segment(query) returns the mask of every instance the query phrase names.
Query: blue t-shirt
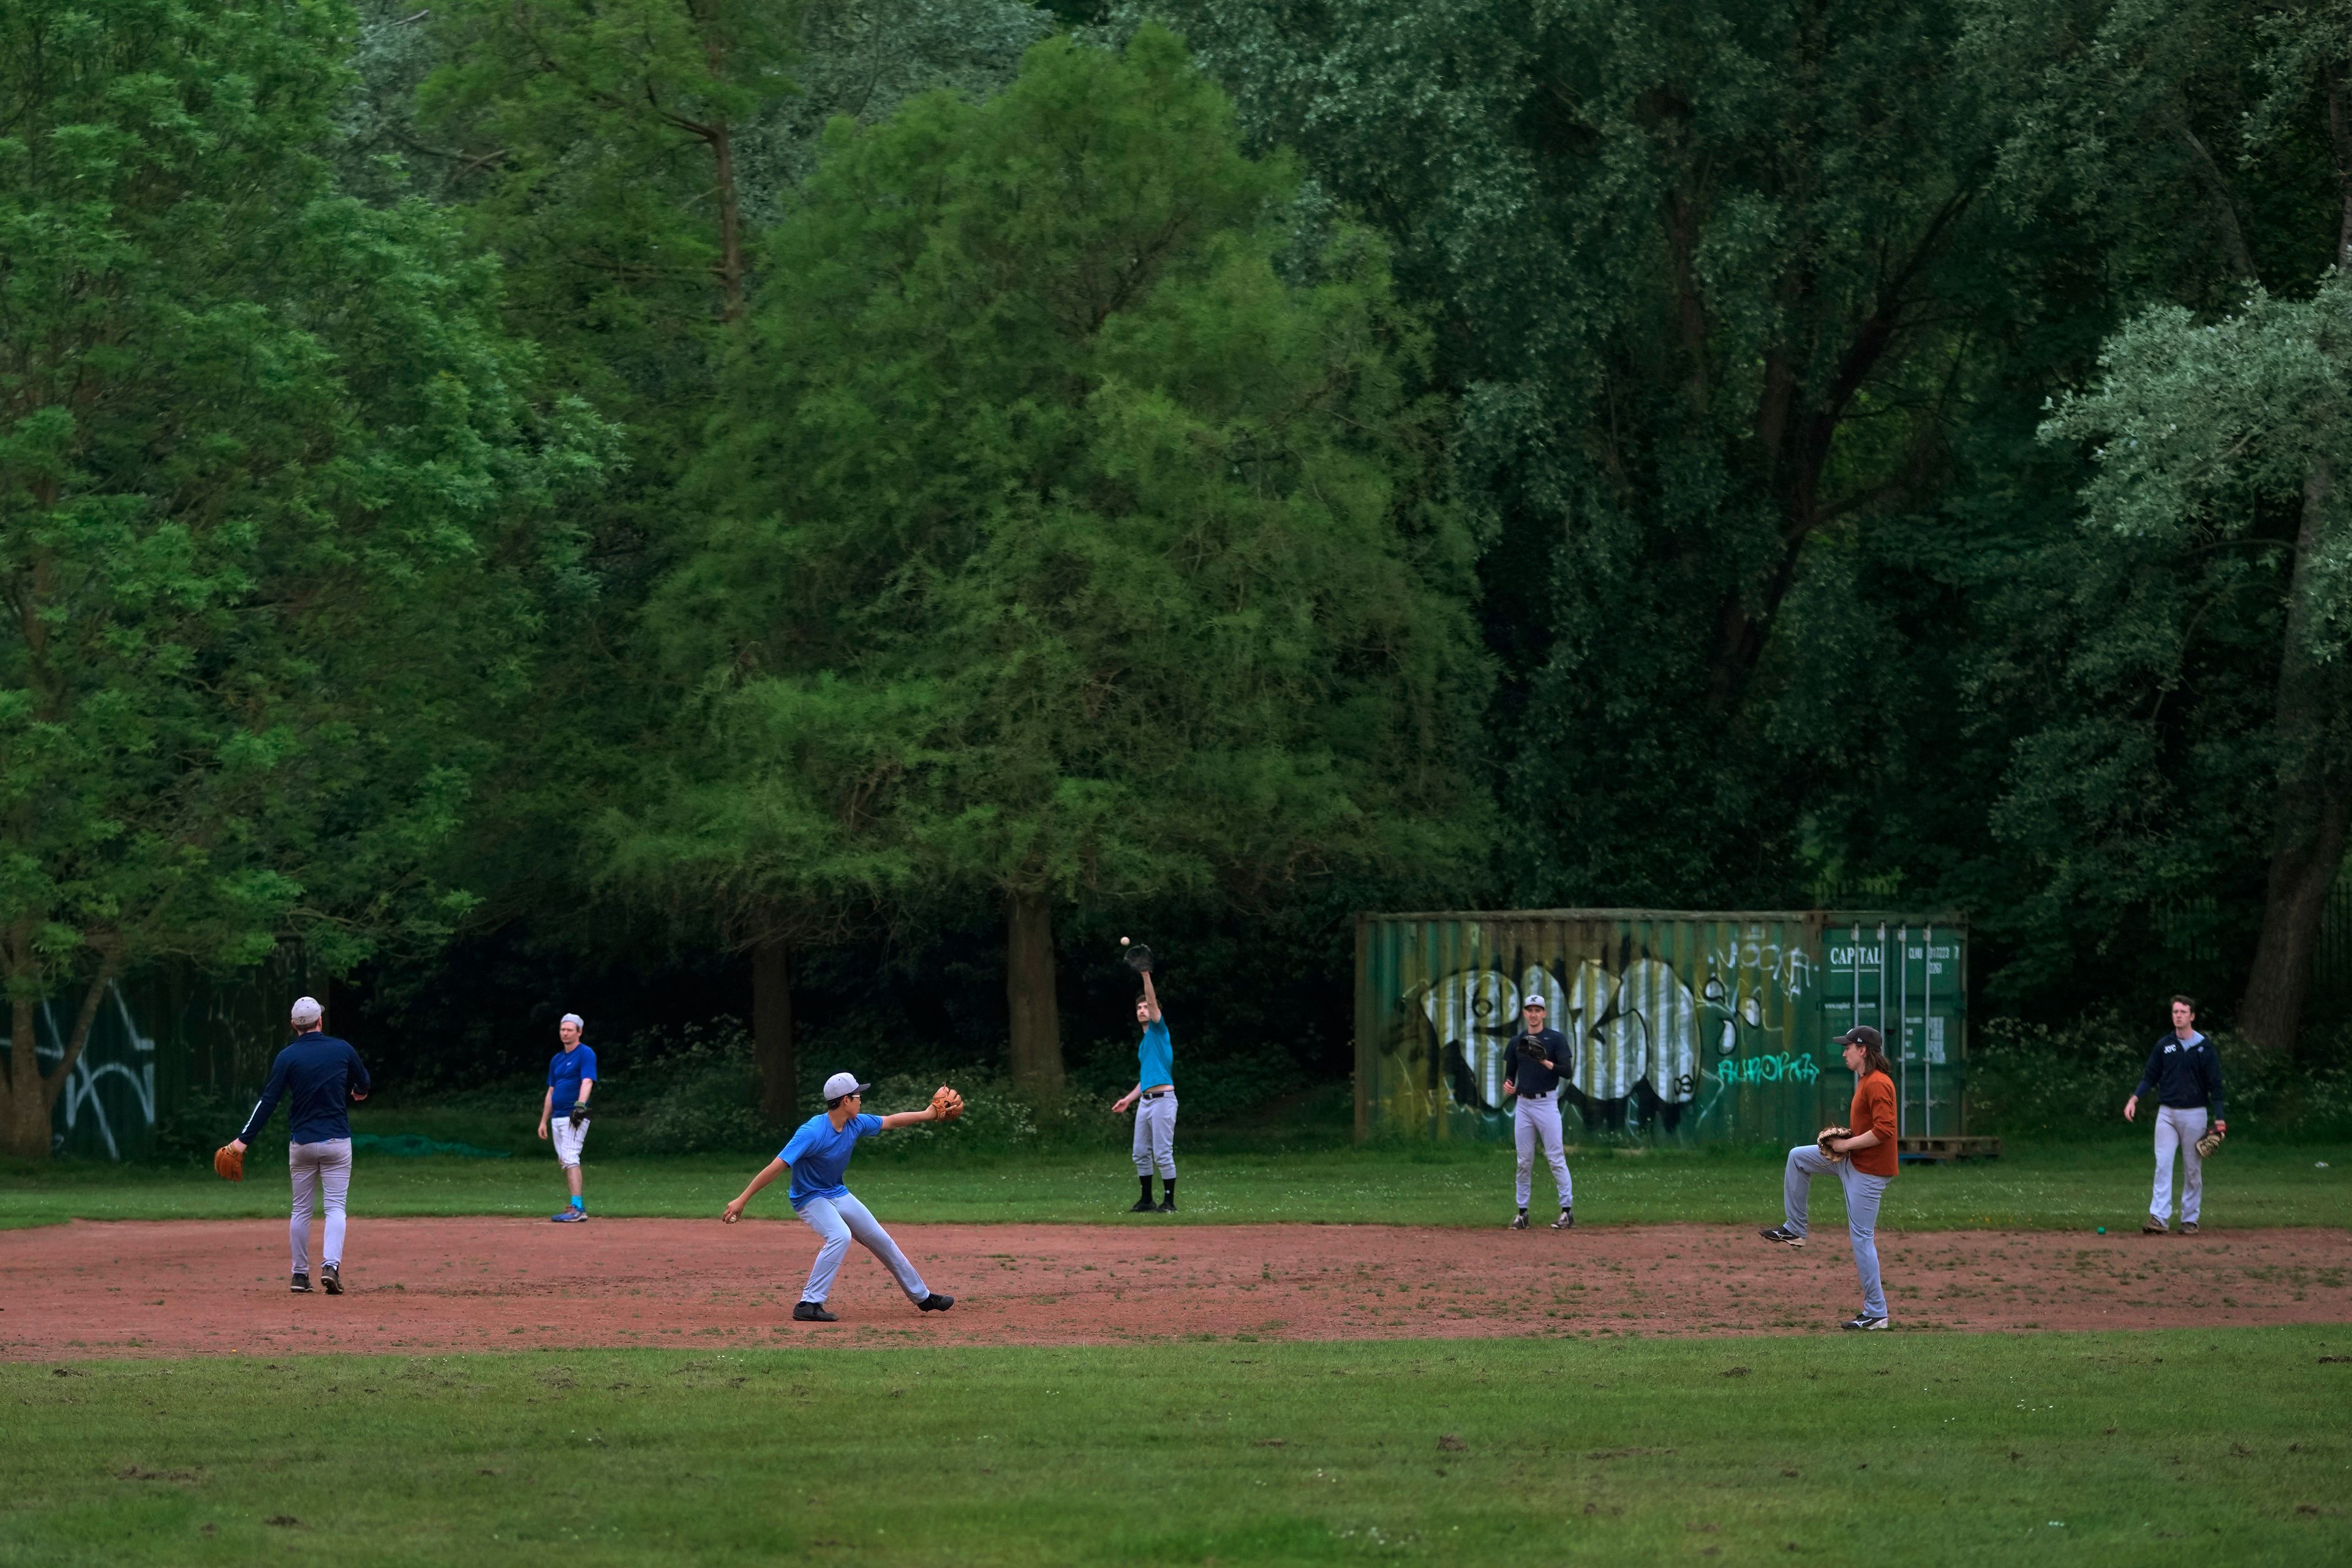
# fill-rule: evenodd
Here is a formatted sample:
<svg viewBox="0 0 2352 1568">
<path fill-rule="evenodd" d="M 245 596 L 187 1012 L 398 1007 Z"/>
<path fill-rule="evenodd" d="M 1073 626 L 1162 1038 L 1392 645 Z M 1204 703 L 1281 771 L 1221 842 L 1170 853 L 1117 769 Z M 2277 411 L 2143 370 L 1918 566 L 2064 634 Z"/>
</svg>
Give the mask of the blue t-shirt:
<svg viewBox="0 0 2352 1568">
<path fill-rule="evenodd" d="M 1172 1043 L 1163 1016 L 1147 1024 L 1139 1049 L 1139 1069 L 1138 1082 L 1139 1088 L 1150 1089 L 1165 1084 L 1172 1087 Z"/>
<path fill-rule="evenodd" d="M 546 1083 L 552 1091 L 551 1113 L 557 1116 L 567 1115 L 578 1100 L 581 1083 L 584 1079 L 593 1081 L 598 1077 L 596 1059 L 593 1049 L 584 1044 L 556 1053 L 551 1059 Z"/>
<path fill-rule="evenodd" d="M 882 1118 L 869 1114 L 856 1115 L 836 1131 L 827 1114 L 818 1114 L 799 1128 L 777 1157 L 791 1166 L 790 1202 L 796 1212 L 813 1198 L 837 1198 L 847 1194 L 843 1180 L 857 1141 L 883 1131 Z"/>
<path fill-rule="evenodd" d="M 289 1143 L 309 1143 L 350 1138 L 346 1102 L 350 1092 L 367 1093 L 372 1087 L 370 1077 L 355 1049 L 345 1041 L 313 1029 L 299 1037 L 277 1056 L 269 1080 L 237 1139 L 250 1145 L 282 1098 L 289 1098 Z"/>
</svg>

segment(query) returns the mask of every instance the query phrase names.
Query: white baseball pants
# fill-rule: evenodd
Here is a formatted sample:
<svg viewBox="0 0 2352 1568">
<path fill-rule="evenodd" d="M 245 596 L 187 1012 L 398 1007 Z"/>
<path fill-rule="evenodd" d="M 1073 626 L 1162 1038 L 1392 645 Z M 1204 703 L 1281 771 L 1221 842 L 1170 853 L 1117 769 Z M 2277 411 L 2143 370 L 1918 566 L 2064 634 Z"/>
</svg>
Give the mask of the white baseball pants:
<svg viewBox="0 0 2352 1568">
<path fill-rule="evenodd" d="M 292 1195 L 289 1237 L 292 1273 L 307 1274 L 310 1270 L 310 1227 L 313 1211 L 322 1193 L 324 1203 L 323 1263 L 340 1267 L 346 1230 L 346 1201 L 352 1163 L 352 1143 L 349 1137 L 308 1143 L 289 1143 L 289 1157 Z"/>
<path fill-rule="evenodd" d="M 1537 1142 L 1540 1141 L 1558 1194 L 1559 1205 L 1563 1211 L 1572 1206 L 1572 1180 L 1564 1154 L 1563 1136 L 1557 1090 L 1541 1096 L 1517 1096 L 1514 1117 L 1514 1130 L 1517 1158 L 1517 1164 L 1516 1203 L 1520 1209 L 1528 1207 L 1531 1197 L 1533 1163 Z"/>
<path fill-rule="evenodd" d="M 1808 1233 L 1807 1215 L 1811 1179 L 1824 1173 L 1837 1174 L 1844 1191 L 1853 1255 L 1863 1293 L 1863 1312 L 1874 1318 L 1887 1315 L 1874 1237 L 1875 1222 L 1885 1190 L 1892 1179 L 1855 1170 L 1851 1157 L 1832 1162 L 1824 1157 L 1815 1142 L 1790 1149 L 1784 1172 L 1784 1213 L 1787 1226 L 1801 1236 Z"/>
<path fill-rule="evenodd" d="M 2183 1168 L 2179 1215 L 2182 1224 L 2199 1222 L 2201 1202 L 2201 1157 L 2194 1145 L 2207 1131 L 2210 1112 L 2204 1108 L 2186 1109 L 2158 1107 L 2154 1137 L 2156 1164 L 2150 1212 L 2158 1219 L 2168 1220 L 2172 1210 L 2173 1157 L 2177 1149 Z"/>
<path fill-rule="evenodd" d="M 570 1122 L 567 1112 L 555 1117 L 551 1126 L 551 1139 L 561 1167 L 567 1169 L 578 1167 L 590 1123 L 585 1118 L 576 1129 Z"/>
<path fill-rule="evenodd" d="M 1172 1154 L 1173 1131 L 1177 1117 L 1177 1098 L 1173 1090 L 1158 1098 L 1139 1099 L 1136 1102 L 1132 1155 L 1138 1177 L 1149 1177 L 1156 1168 L 1160 1177 L 1172 1182 L 1177 1174 Z"/>
<path fill-rule="evenodd" d="M 859 1200 L 845 1193 L 837 1198 L 811 1198 L 799 1211 L 799 1216 L 824 1238 L 801 1300 L 821 1304 L 826 1300 L 853 1237 L 882 1261 L 909 1300 L 919 1303 L 930 1294 L 926 1284 L 896 1243 Z"/>
</svg>

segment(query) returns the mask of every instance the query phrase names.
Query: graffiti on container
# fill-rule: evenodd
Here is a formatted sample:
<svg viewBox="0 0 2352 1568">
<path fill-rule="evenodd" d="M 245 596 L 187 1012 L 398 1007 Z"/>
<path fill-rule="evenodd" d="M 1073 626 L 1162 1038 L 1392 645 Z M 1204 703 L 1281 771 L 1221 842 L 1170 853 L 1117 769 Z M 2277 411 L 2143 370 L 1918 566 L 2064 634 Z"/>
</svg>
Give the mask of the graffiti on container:
<svg viewBox="0 0 2352 1568">
<path fill-rule="evenodd" d="M 1551 1024 L 1570 1042 L 1570 1088 L 1591 1113 L 1629 1116 L 1646 1101 L 1672 1124 L 1707 1086 L 1717 1093 L 1726 1084 L 1811 1081 L 1821 1070 L 1809 1056 L 1767 1049 L 1784 1030 L 1779 1019 L 1811 978 L 1812 960 L 1800 950 L 1752 940 L 1709 954 L 1711 969 L 1695 992 L 1666 961 L 1633 957 L 1612 970 L 1599 959 L 1585 958 L 1565 975 L 1544 964 L 1530 965 L 1517 977 L 1492 967 L 1466 966 L 1424 987 L 1420 1003 L 1435 1038 L 1445 1089 L 1456 1105 L 1492 1113 L 1503 1109 L 1508 1041 L 1522 1026 L 1522 1009 L 1528 1002 L 1542 1000 Z"/>
<path fill-rule="evenodd" d="M 155 1124 L 154 1038 L 140 1029 L 119 984 L 109 981 L 107 998 L 131 1051 L 142 1058 L 136 1067 L 123 1060 L 97 1060 L 97 1038 L 104 1021 L 102 1016 L 93 1026 L 93 1037 L 69 1075 L 58 1100 L 64 1126 L 53 1134 L 58 1148 L 83 1118 L 94 1122 L 109 1159 L 121 1159 L 121 1148 L 100 1090 L 105 1081 L 115 1079 L 129 1086 L 129 1105 L 150 1129 Z M 62 1019 L 54 1002 L 44 1002 L 37 1010 L 35 1054 L 46 1073 L 63 1058 L 68 1019 Z"/>
<path fill-rule="evenodd" d="M 1810 1083 L 1820 1077 L 1821 1069 L 1818 1061 L 1810 1055 L 1796 1053 L 1759 1054 L 1723 1063 L 1717 1071 L 1723 1081 L 1732 1084 L 1781 1081 L 1785 1079 Z"/>
</svg>

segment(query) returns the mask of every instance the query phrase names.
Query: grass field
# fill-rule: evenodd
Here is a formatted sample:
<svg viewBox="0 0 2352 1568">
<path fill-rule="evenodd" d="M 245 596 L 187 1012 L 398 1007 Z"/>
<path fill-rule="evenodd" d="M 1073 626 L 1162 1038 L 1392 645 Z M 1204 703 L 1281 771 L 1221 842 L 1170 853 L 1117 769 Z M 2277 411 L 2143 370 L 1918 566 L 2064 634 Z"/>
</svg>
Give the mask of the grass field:
<svg viewBox="0 0 2352 1568">
<path fill-rule="evenodd" d="M 243 1563 L 289 1551 L 349 1565 L 551 1552 L 568 1563 L 957 1563 L 1676 1561 L 1982 1562 L 2323 1563 L 2352 1557 L 2352 1445 L 2341 1416 L 2352 1388 L 2352 1331 L 2343 1327 L 2012 1338 L 1930 1335 L 1597 1343 L 1181 1344 L 1122 1349 L 558 1352 L 532 1355 L 0 1366 L 10 1441 L 0 1447 L 0 1563 Z"/>
<path fill-rule="evenodd" d="M 1508 1217 L 1513 1154 L 1505 1147 L 1346 1149 L 1259 1154 L 1231 1147 L 1182 1154 L 1179 1223 L 1342 1222 L 1486 1226 Z M 2151 1154 L 2137 1140 L 2070 1146 L 2015 1147 L 2000 1161 L 1906 1168 L 1888 1195 L 1881 1222 L 1891 1228 L 2136 1226 L 2146 1207 Z M 857 1192 L 890 1222 L 1098 1222 L 1120 1219 L 1136 1189 L 1120 1154 L 892 1159 L 862 1152 L 853 1175 Z M 1771 1222 L 1779 1213 L 1780 1152 L 1768 1150 L 1639 1152 L 1588 1147 L 1571 1156 L 1582 1223 Z M 259 1158 L 241 1186 L 220 1183 L 208 1170 L 66 1163 L 43 1170 L 0 1171 L 0 1227 L 84 1219 L 282 1216 L 288 1196 L 283 1173 Z M 353 1207 L 363 1215 L 552 1213 L 563 1190 L 551 1158 L 403 1158 L 361 1153 L 354 1177 Z M 2205 1221 L 2213 1227 L 2347 1224 L 2352 1217 L 2352 1145 L 2265 1145 L 2237 1141 L 2210 1165 Z M 593 1212 L 613 1215 L 712 1216 L 773 1151 L 761 1149 L 742 1156 L 589 1159 L 589 1191 Z M 1549 1173 L 1538 1169 L 1536 1204 L 1549 1203 Z"/>
</svg>

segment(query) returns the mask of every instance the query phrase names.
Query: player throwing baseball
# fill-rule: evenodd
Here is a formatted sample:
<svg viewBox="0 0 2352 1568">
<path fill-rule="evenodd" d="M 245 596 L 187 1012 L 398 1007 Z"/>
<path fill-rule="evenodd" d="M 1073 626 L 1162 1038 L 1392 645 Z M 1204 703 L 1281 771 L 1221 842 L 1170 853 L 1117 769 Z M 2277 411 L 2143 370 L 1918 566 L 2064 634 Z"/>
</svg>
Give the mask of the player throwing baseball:
<svg viewBox="0 0 2352 1568">
<path fill-rule="evenodd" d="M 1140 1195 L 1129 1213 L 1176 1213 L 1176 1173 L 1172 1146 L 1178 1103 L 1172 1083 L 1172 1042 L 1156 997 L 1150 969 L 1140 969 L 1143 992 L 1136 1005 L 1136 1018 L 1143 1032 L 1139 1049 L 1139 1072 L 1137 1085 L 1113 1103 L 1115 1114 L 1136 1108 L 1132 1155 L 1140 1187 Z M 1155 1205 L 1152 1197 L 1152 1178 L 1155 1167 L 1163 1183 L 1163 1198 Z"/>
<path fill-rule="evenodd" d="M 281 1097 L 289 1099 L 289 1164 L 292 1200 L 289 1225 L 292 1293 L 310 1293 L 310 1226 L 313 1210 L 323 1196 L 324 1229 L 320 1280 L 327 1294 L 343 1293 L 340 1269 L 346 1233 L 346 1203 L 353 1155 L 345 1100 L 363 1101 L 372 1089 L 371 1079 L 356 1050 L 348 1042 L 323 1034 L 323 1008 L 316 999 L 304 995 L 293 1004 L 289 1019 L 295 1037 L 276 1058 L 268 1082 L 239 1134 L 215 1154 L 215 1170 L 231 1180 L 242 1180 L 242 1156 L 270 1119 Z"/>
<path fill-rule="evenodd" d="M 824 1086 L 827 1110 L 805 1121 L 779 1153 L 721 1213 L 724 1223 L 736 1224 L 751 1197 L 782 1174 L 790 1173 L 789 1197 L 794 1212 L 822 1237 L 822 1244 L 803 1294 L 792 1315 L 795 1321 L 831 1322 L 838 1320 L 824 1305 L 853 1237 L 883 1262 L 909 1300 L 922 1311 L 944 1311 L 953 1306 L 955 1298 L 931 1292 L 893 1238 L 847 1189 L 843 1179 L 857 1142 L 894 1128 L 956 1118 L 963 1105 L 952 1089 L 941 1085 L 925 1110 L 878 1116 L 862 1114 L 862 1096 L 871 1086 L 845 1072 L 834 1074 Z"/>
<path fill-rule="evenodd" d="M 1862 1312 L 1842 1325 L 1849 1331 L 1880 1331 L 1889 1327 L 1874 1228 L 1885 1190 L 1898 1170 L 1895 1093 L 1879 1029 L 1861 1025 L 1838 1038 L 1846 1066 L 1857 1075 L 1847 1128 L 1824 1130 L 1817 1142 L 1800 1145 L 1789 1152 L 1784 1173 L 1784 1224 L 1760 1232 L 1767 1240 L 1801 1248 L 1808 1231 L 1807 1211 L 1811 1179 L 1822 1173 L 1836 1173 L 1844 1188 L 1852 1250 L 1863 1293 Z"/>
<path fill-rule="evenodd" d="M 559 1024 L 559 1038 L 563 1047 L 551 1058 L 537 1136 L 542 1141 L 551 1141 L 571 1193 L 569 1205 L 550 1217 L 555 1223 L 578 1223 L 586 1221 L 581 1158 L 590 1118 L 590 1106 L 598 1068 L 593 1050 L 583 1043 L 583 1022 L 578 1015 L 566 1013 Z"/>
<path fill-rule="evenodd" d="M 1556 1187 L 1559 1209 L 1551 1229 L 1573 1229 L 1572 1181 L 1565 1158 L 1559 1100 L 1559 1084 L 1574 1070 L 1570 1044 L 1559 1031 L 1547 1026 L 1548 1005 L 1542 999 L 1530 997 L 1522 1005 L 1523 1028 L 1507 1047 L 1508 1076 L 1503 1087 L 1506 1096 L 1515 1095 L 1514 1129 L 1517 1158 L 1516 1182 L 1517 1214 L 1509 1228 L 1527 1230 L 1535 1148 L 1540 1142 Z"/>
</svg>

